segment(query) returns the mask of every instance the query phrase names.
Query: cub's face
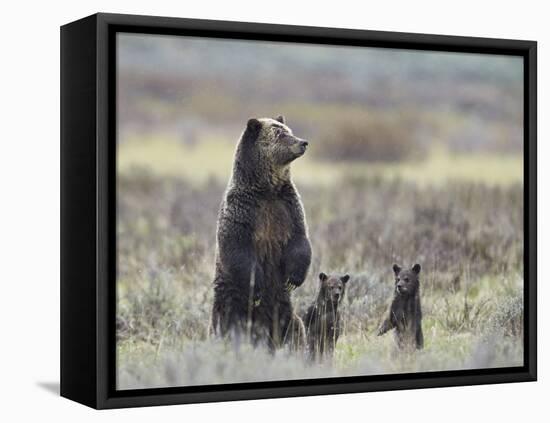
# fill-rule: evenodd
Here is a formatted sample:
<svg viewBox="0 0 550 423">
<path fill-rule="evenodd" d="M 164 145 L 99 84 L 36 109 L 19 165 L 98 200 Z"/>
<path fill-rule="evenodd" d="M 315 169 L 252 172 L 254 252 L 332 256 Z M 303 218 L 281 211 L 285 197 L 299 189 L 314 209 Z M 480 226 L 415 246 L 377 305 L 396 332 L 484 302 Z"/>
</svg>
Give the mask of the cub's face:
<svg viewBox="0 0 550 423">
<path fill-rule="evenodd" d="M 418 289 L 419 285 L 419 275 L 421 268 L 420 264 L 416 264 L 410 269 L 403 269 L 398 265 L 394 263 L 393 269 L 395 276 L 395 292 L 399 295 L 407 296 L 408 295 L 414 295 Z"/>
<path fill-rule="evenodd" d="M 346 285 L 350 277 L 346 273 L 346 275 L 340 277 L 332 275 L 327 275 L 323 273 L 320 273 L 319 277 L 321 285 L 321 294 L 324 300 L 332 302 L 334 304 L 338 304 L 342 299 L 344 295 Z"/>
<path fill-rule="evenodd" d="M 250 119 L 259 123 L 257 124 L 258 135 L 256 143 L 258 147 L 261 158 L 266 161 L 275 165 L 282 166 L 288 165 L 294 160 L 304 154 L 308 146 L 308 142 L 293 135 L 292 130 L 284 124 L 284 119 L 282 116 L 275 119 L 268 118 L 254 119 Z"/>
</svg>

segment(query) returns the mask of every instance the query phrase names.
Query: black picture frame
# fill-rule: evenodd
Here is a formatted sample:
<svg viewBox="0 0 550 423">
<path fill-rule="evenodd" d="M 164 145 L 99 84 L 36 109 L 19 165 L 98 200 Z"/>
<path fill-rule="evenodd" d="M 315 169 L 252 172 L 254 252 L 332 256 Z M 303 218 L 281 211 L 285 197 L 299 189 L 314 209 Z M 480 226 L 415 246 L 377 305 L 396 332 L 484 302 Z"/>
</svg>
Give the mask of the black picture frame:
<svg viewBox="0 0 550 423">
<path fill-rule="evenodd" d="M 536 146 L 537 134 L 537 43 L 526 41 L 294 26 L 99 13 L 61 27 L 61 395 L 96 409 L 344 393 L 532 381 L 537 379 L 537 315 L 536 311 L 537 251 Z M 116 249 L 115 220 L 116 186 L 115 145 L 116 127 L 115 36 L 116 32 L 204 36 L 222 38 L 310 43 L 512 55 L 524 57 L 524 223 L 525 338 L 523 367 L 485 369 L 285 381 L 116 391 L 114 383 L 115 371 L 115 257 Z"/>
</svg>

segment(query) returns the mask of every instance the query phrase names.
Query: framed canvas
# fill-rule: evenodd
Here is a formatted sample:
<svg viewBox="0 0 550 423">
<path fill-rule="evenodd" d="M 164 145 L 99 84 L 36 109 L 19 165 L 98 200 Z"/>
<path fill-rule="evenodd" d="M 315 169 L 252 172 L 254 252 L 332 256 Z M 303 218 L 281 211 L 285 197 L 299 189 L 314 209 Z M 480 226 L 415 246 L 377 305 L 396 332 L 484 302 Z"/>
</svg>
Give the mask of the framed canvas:
<svg viewBox="0 0 550 423">
<path fill-rule="evenodd" d="M 96 14 L 61 27 L 61 395 L 95 408 L 107 408 L 528 381 L 536 379 L 536 42 L 526 41 L 106 14 Z"/>
</svg>

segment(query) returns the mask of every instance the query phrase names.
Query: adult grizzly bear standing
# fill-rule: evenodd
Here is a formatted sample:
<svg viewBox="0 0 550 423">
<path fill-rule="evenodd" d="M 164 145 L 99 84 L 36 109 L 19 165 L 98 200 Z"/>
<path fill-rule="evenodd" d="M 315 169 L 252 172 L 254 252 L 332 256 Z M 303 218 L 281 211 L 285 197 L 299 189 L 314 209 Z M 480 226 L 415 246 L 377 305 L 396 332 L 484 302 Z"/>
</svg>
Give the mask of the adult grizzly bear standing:
<svg viewBox="0 0 550 423">
<path fill-rule="evenodd" d="M 299 195 L 290 177 L 290 164 L 305 153 L 308 143 L 294 136 L 282 117 L 275 119 L 266 118 L 249 120 L 236 149 L 232 175 L 225 193 L 219 214 L 217 228 L 217 243 L 212 326 L 214 333 L 223 336 L 229 335 L 238 338 L 247 334 L 255 345 L 263 344 L 272 349 L 280 346 L 294 336 L 303 337 L 303 324 L 293 311 L 289 292 L 304 282 L 311 260 L 311 248 L 308 238 L 304 212 Z"/>
</svg>

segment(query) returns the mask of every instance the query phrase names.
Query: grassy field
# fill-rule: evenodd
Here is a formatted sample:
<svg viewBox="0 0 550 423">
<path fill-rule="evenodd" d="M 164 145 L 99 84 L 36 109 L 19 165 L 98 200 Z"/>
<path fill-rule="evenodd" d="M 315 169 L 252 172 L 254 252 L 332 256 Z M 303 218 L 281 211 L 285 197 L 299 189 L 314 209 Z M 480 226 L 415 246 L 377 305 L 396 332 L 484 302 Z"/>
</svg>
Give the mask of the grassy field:
<svg viewBox="0 0 550 423">
<path fill-rule="evenodd" d="M 303 157 L 293 170 L 293 177 L 297 183 L 312 185 L 325 185 L 340 180 L 342 176 L 353 177 L 381 177 L 387 180 L 402 179 L 422 185 L 443 185 L 450 181 L 480 182 L 492 185 L 507 185 L 522 181 L 523 171 L 523 161 L 520 155 L 499 155 L 486 153 L 466 154 L 452 154 L 443 147 L 436 147 L 431 149 L 423 159 L 392 163 L 352 162 L 325 162 L 315 159 L 309 154 Z M 119 159 L 118 163 L 120 171 L 125 172 L 134 167 L 147 167 L 156 174 L 184 178 L 194 183 L 203 183 L 211 177 L 225 182 L 230 176 L 235 141 L 226 139 L 217 134 L 210 134 L 202 137 L 193 144 L 184 143 L 173 136 L 143 136 L 130 138 L 128 142 L 119 146 Z M 312 140 L 309 147 L 313 154 L 316 148 L 321 148 Z"/>
<path fill-rule="evenodd" d="M 523 365 L 523 210 L 522 163 L 519 157 L 493 155 L 453 156 L 436 148 L 422 161 L 382 164 L 325 163 L 305 156 L 293 165 L 293 174 L 305 206 L 314 257 L 306 283 L 292 295 L 296 309 L 302 314 L 316 295 L 318 272 L 348 272 L 351 276 L 343 306 L 344 333 L 339 341 L 333 361 L 310 365 L 299 355 L 282 350 L 273 357 L 244 345 L 238 347 L 207 338 L 212 295 L 216 216 L 231 166 L 233 144 L 213 135 L 192 146 L 167 137 L 134 140 L 119 145 L 118 210 L 117 384 L 120 389 L 354 375 Z M 391 334 L 378 338 L 375 333 L 391 297 L 393 283 L 392 262 L 408 265 L 422 263 L 421 284 L 425 349 L 410 356 L 396 352 Z"/>
</svg>

